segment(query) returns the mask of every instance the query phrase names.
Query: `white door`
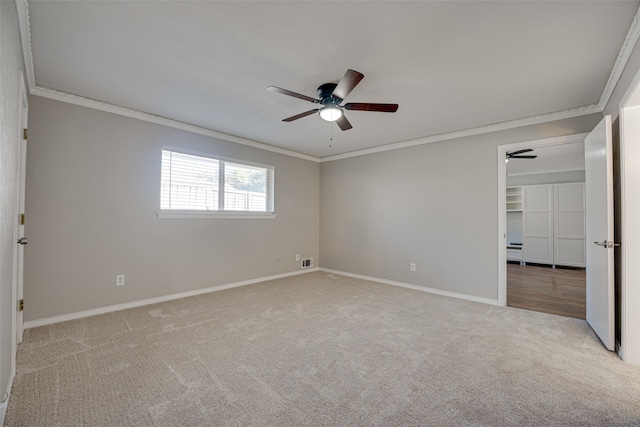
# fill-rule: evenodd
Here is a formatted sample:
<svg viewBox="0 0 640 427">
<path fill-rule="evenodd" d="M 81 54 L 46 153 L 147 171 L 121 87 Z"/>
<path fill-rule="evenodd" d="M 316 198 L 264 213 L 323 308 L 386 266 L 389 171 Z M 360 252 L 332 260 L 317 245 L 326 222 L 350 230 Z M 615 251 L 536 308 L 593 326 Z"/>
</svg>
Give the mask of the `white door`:
<svg viewBox="0 0 640 427">
<path fill-rule="evenodd" d="M 23 312 L 20 308 L 23 297 L 24 248 L 26 243 L 25 232 L 25 184 L 26 172 L 27 136 L 26 132 L 28 111 L 27 95 L 23 80 L 21 77 L 20 86 L 21 91 L 20 95 L 19 114 L 20 133 L 19 137 L 20 144 L 18 160 L 18 165 L 17 208 L 18 214 L 16 220 L 16 236 L 17 236 L 14 266 L 15 272 L 15 279 L 16 311 L 15 346 L 14 351 L 17 351 L 17 345 L 23 341 Z"/>
<path fill-rule="evenodd" d="M 524 261 L 529 262 L 547 264 L 553 264 L 554 260 L 553 249 L 553 185 L 532 185 L 523 187 L 523 207 L 524 211 L 523 215 L 524 241 Z"/>
<path fill-rule="evenodd" d="M 614 259 L 613 198 L 612 138 L 611 129 L 611 116 L 606 116 L 585 139 L 586 220 L 586 317 L 589 324 L 608 349 L 613 351 L 615 346 L 614 319 Z"/>
<path fill-rule="evenodd" d="M 585 187 L 584 183 L 568 183 L 554 184 L 554 249 L 555 265 L 579 267 L 585 268 Z"/>
</svg>

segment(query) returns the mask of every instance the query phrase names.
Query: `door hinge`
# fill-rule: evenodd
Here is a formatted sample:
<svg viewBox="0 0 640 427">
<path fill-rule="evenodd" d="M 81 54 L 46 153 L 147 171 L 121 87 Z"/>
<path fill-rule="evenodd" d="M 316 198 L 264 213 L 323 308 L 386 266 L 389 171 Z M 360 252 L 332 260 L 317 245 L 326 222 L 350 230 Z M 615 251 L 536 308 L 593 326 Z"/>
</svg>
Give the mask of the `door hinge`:
<svg viewBox="0 0 640 427">
<path fill-rule="evenodd" d="M 24 299 L 20 299 L 22 300 L 19 300 L 19 311 L 23 311 L 24 309 Z"/>
<path fill-rule="evenodd" d="M 28 136 L 28 130 L 29 129 L 25 128 L 23 130 L 23 139 L 26 140 L 27 140 Z"/>
<path fill-rule="evenodd" d="M 20 215 L 20 225 L 24 225 L 25 223 L 25 214 L 23 213 L 21 214 Z"/>
</svg>

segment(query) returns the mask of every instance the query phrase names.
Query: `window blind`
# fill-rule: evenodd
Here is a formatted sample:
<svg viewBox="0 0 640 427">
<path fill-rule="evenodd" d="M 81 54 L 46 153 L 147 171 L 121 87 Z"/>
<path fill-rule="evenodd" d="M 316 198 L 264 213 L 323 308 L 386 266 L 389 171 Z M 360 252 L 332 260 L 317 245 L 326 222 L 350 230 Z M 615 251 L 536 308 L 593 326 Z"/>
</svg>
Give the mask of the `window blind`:
<svg viewBox="0 0 640 427">
<path fill-rule="evenodd" d="M 161 210 L 190 210 L 246 212 L 273 212 L 274 176 L 274 168 L 188 154 L 162 149 Z"/>
</svg>

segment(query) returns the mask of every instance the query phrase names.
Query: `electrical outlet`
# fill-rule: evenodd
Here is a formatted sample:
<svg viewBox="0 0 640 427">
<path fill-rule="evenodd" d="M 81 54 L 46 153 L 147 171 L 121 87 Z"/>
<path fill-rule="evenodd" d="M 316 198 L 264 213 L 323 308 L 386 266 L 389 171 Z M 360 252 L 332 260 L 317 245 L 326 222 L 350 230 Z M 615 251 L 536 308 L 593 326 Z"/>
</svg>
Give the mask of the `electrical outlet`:
<svg viewBox="0 0 640 427">
<path fill-rule="evenodd" d="M 300 261 L 300 254 L 296 254 L 296 261 Z"/>
<path fill-rule="evenodd" d="M 410 263 L 410 270 L 411 272 L 415 272 L 416 270 L 416 264 L 414 263 Z"/>
<path fill-rule="evenodd" d="M 123 274 L 116 276 L 116 286 L 124 286 L 125 284 L 125 275 Z"/>
</svg>

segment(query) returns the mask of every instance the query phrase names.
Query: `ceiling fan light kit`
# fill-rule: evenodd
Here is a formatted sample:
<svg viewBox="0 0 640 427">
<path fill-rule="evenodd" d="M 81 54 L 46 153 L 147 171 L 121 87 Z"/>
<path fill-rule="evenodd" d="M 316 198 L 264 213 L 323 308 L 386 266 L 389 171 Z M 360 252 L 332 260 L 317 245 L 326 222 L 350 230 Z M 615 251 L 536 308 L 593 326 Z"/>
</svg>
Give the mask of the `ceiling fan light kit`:
<svg viewBox="0 0 640 427">
<path fill-rule="evenodd" d="M 308 96 L 277 87 L 273 86 L 269 86 L 267 90 L 298 98 L 310 102 L 323 105 L 321 109 L 314 109 L 283 119 L 284 122 L 290 122 L 313 114 L 319 112 L 320 117 L 325 120 L 330 122 L 335 121 L 343 131 L 353 128 L 344 113 L 344 110 L 348 110 L 378 112 L 395 113 L 398 108 L 398 104 L 355 103 L 340 104 L 346 97 L 364 77 L 362 73 L 349 69 L 342 78 L 339 83 L 326 83 L 319 86 L 317 90 L 319 99 L 315 99 Z"/>
<path fill-rule="evenodd" d="M 324 120 L 332 122 L 340 119 L 344 113 L 339 107 L 335 106 L 327 106 L 319 110 L 319 114 Z"/>
</svg>

